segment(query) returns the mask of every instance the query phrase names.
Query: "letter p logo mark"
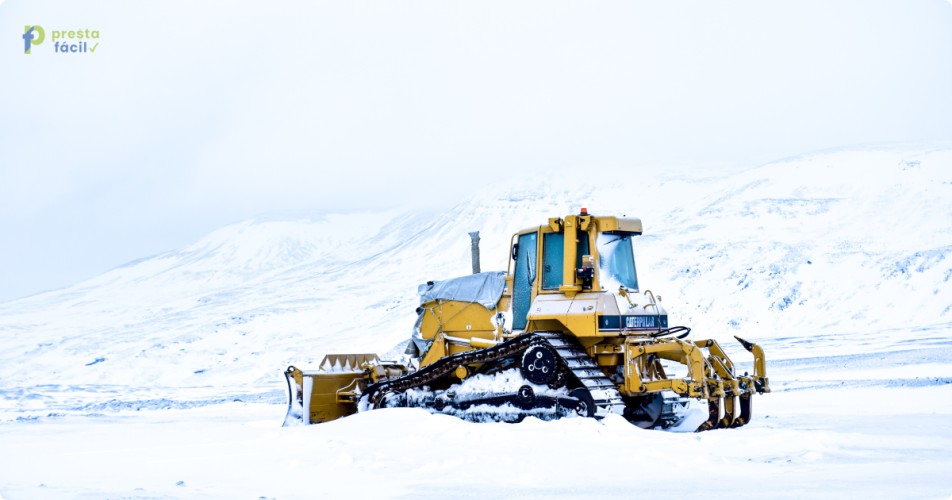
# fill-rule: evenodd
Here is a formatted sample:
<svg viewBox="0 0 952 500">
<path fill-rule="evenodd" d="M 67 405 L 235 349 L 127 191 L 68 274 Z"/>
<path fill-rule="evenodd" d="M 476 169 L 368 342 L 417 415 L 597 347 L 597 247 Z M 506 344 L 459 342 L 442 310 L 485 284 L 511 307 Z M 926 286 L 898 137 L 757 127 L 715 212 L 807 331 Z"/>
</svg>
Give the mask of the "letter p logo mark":
<svg viewBox="0 0 952 500">
<path fill-rule="evenodd" d="M 25 26 L 25 34 L 22 36 L 24 40 L 25 54 L 31 54 L 31 45 L 39 45 L 45 40 L 45 32 L 42 27 L 38 26 Z M 36 37 L 34 39 L 34 32 L 36 33 Z"/>
</svg>

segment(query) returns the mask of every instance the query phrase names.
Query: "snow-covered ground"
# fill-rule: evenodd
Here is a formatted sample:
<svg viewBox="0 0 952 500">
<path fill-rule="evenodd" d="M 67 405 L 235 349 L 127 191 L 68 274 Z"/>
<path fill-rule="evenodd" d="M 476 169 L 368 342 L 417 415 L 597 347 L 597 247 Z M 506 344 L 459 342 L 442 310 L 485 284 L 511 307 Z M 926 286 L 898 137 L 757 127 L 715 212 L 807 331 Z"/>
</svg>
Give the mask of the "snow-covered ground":
<svg viewBox="0 0 952 500">
<path fill-rule="evenodd" d="M 279 427 L 285 409 L 280 405 L 234 402 L 191 409 L 127 411 L 44 417 L 35 422 L 0 425 L 2 496 L 8 500 L 27 499 L 275 498 L 280 499 L 339 498 L 843 498 L 916 498 L 947 499 L 952 493 L 952 383 L 937 385 L 876 384 L 860 387 L 825 387 L 812 390 L 784 390 L 756 399 L 758 417 L 746 428 L 696 434 L 682 434 L 642 430 L 615 416 L 601 422 L 580 418 L 546 422 L 530 418 L 520 424 L 472 423 L 415 409 L 383 409 L 312 427 Z"/>
<path fill-rule="evenodd" d="M 932 144 L 834 150 L 788 158 L 752 169 L 682 170 L 662 167 L 648 173 L 602 168 L 500 180 L 441 214 L 403 208 L 381 213 L 277 213 L 230 225 L 186 248 L 135 261 L 71 287 L 0 304 L 0 496 L 6 498 L 311 498 L 329 493 L 390 497 L 596 496 L 625 498 L 645 490 L 653 497 L 774 497 L 949 498 L 952 488 L 952 288 L 952 148 Z M 585 206 L 593 213 L 642 217 L 646 234 L 637 239 L 639 282 L 661 296 L 675 323 L 694 327 L 694 338 L 716 338 L 742 366 L 750 356 L 732 341 L 735 334 L 765 347 L 774 393 L 756 398 L 754 423 L 742 429 L 689 435 L 640 430 L 617 420 L 475 424 L 413 410 L 384 410 L 307 428 L 279 428 L 284 412 L 283 367 L 316 364 L 325 353 L 394 351 L 410 334 L 417 284 L 469 273 L 469 231 L 480 230 L 484 270 L 505 269 L 511 233 Z"/>
</svg>

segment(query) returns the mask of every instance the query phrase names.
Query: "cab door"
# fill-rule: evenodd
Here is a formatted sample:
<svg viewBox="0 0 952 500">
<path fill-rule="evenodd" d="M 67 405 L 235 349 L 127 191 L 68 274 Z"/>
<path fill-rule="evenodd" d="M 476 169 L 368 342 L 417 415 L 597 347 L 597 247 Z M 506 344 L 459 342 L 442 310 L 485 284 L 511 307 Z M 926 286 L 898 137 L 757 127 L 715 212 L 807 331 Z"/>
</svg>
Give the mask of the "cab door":
<svg viewBox="0 0 952 500">
<path fill-rule="evenodd" d="M 513 289 L 513 313 L 512 330 L 525 330 L 527 323 L 527 317 L 532 301 L 532 288 L 535 281 L 537 248 L 537 232 L 519 235 L 516 252 Z"/>
</svg>

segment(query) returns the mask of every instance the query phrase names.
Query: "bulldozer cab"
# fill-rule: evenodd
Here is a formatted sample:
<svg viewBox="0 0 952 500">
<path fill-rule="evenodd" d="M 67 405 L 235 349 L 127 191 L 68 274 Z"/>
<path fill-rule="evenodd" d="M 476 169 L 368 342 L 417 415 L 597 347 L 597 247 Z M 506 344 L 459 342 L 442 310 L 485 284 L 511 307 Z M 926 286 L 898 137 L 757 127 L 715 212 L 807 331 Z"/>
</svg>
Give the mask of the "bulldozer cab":
<svg viewBox="0 0 952 500">
<path fill-rule="evenodd" d="M 527 317 L 532 303 L 539 294 L 561 294 L 572 296 L 581 293 L 614 292 L 621 287 L 637 293 L 639 288 L 631 238 L 642 233 L 641 220 L 590 216 L 584 208 L 581 215 L 550 219 L 548 225 L 523 230 L 514 235 L 511 249 L 510 274 L 513 278 L 512 330 L 524 330 L 527 325 Z"/>
</svg>

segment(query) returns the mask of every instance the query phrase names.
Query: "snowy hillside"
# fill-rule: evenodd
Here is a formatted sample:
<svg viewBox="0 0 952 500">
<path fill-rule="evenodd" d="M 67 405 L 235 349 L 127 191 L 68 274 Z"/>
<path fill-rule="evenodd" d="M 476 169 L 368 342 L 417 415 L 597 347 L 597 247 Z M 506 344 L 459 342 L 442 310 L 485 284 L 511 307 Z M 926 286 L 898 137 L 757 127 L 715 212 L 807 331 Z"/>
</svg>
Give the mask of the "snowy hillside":
<svg viewBox="0 0 952 500">
<path fill-rule="evenodd" d="M 249 392 L 282 388 L 281 370 L 289 364 L 305 365 L 330 352 L 386 352 L 407 338 L 414 318 L 416 284 L 470 272 L 468 231 L 480 230 L 484 270 L 506 269 L 510 235 L 516 231 L 586 207 L 593 213 L 635 216 L 643 219 L 646 234 L 636 240 L 640 282 L 661 296 L 675 323 L 695 327 L 695 338 L 713 337 L 733 348 L 732 334 L 760 341 L 771 359 L 909 349 L 952 342 L 952 149 L 913 147 L 837 150 L 785 159 L 741 172 L 713 170 L 702 175 L 674 170 L 638 172 L 596 170 L 499 181 L 439 215 L 411 210 L 342 214 L 273 214 L 230 225 L 183 249 L 135 261 L 74 286 L 0 304 L 0 388 L 28 399 L 40 393 L 115 386 L 144 388 L 207 387 Z M 29 388 L 48 384 L 44 392 Z"/>
</svg>

